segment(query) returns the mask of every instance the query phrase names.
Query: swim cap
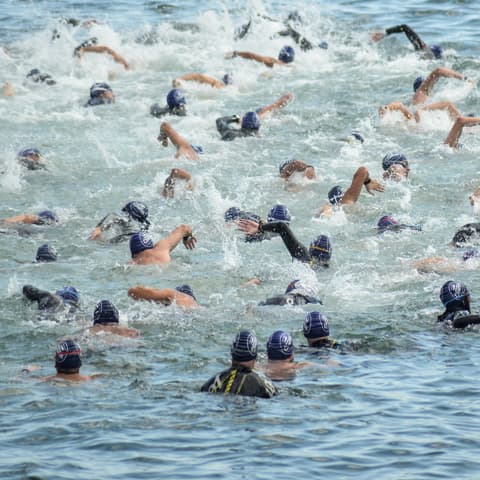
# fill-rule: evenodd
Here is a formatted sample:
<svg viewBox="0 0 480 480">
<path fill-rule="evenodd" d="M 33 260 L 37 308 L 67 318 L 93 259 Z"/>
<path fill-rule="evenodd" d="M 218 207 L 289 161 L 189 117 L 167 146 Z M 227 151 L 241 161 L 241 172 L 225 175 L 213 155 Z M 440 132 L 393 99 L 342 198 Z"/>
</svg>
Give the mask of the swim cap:
<svg viewBox="0 0 480 480">
<path fill-rule="evenodd" d="M 457 231 L 452 240 L 453 244 L 458 247 L 466 243 L 471 242 L 478 242 L 480 235 L 480 223 L 470 223 L 472 224 L 467 224 L 463 226 Z"/>
<path fill-rule="evenodd" d="M 41 218 L 44 223 L 51 223 L 58 222 L 58 218 L 54 211 L 49 210 L 45 210 L 38 213 L 37 212 L 37 216 Z"/>
<path fill-rule="evenodd" d="M 286 206 L 281 204 L 276 204 L 270 211 L 267 216 L 267 220 L 268 222 L 272 222 L 281 221 L 286 223 L 290 223 L 291 217 L 287 207 Z"/>
<path fill-rule="evenodd" d="M 86 47 L 96 45 L 97 43 L 97 38 L 95 37 L 91 37 L 91 38 L 86 40 L 79 45 L 74 49 L 74 56 L 79 56 L 79 50 Z"/>
<path fill-rule="evenodd" d="M 259 130 L 260 126 L 260 119 L 257 113 L 255 112 L 250 111 L 245 114 L 242 119 L 241 127 L 242 129 L 253 130 Z"/>
<path fill-rule="evenodd" d="M 328 49 L 329 46 L 327 41 L 323 41 L 318 44 L 318 47 L 324 49 Z"/>
<path fill-rule="evenodd" d="M 72 286 L 66 286 L 61 289 L 56 291 L 56 295 L 60 296 L 66 304 L 71 304 L 76 306 L 79 304 L 80 300 L 80 295 L 76 288 Z"/>
<path fill-rule="evenodd" d="M 236 220 L 241 218 L 242 213 L 245 213 L 240 208 L 236 207 L 230 207 L 224 214 L 225 223 L 226 222 L 228 222 Z"/>
<path fill-rule="evenodd" d="M 304 321 L 303 326 L 303 333 L 306 338 L 311 339 L 329 336 L 329 327 L 327 317 L 319 312 L 315 311 L 307 314 Z"/>
<path fill-rule="evenodd" d="M 34 68 L 27 74 L 26 78 L 30 78 L 34 83 L 43 82 L 47 84 L 48 85 L 52 85 L 56 84 L 55 79 L 54 81 L 50 74 L 41 74 L 40 70 L 36 68 Z"/>
<path fill-rule="evenodd" d="M 472 248 L 467 250 L 463 253 L 463 260 L 465 261 L 471 258 L 478 257 L 480 256 L 480 251 L 476 248 Z"/>
<path fill-rule="evenodd" d="M 257 359 L 257 339 L 254 333 L 250 331 L 240 331 L 235 337 L 232 344 L 231 349 L 231 355 L 233 360 L 240 362 L 246 362 Z"/>
<path fill-rule="evenodd" d="M 442 47 L 438 45 L 433 45 L 429 48 L 436 59 L 440 59 L 442 57 L 443 51 Z"/>
<path fill-rule="evenodd" d="M 167 103 L 169 108 L 172 109 L 186 104 L 186 100 L 184 95 L 182 91 L 178 89 L 173 89 L 168 93 L 167 98 Z"/>
<path fill-rule="evenodd" d="M 144 224 L 150 225 L 150 223 L 147 218 L 148 218 L 148 208 L 143 202 L 133 201 L 128 203 L 122 208 L 122 212 L 126 213 L 132 218 L 137 221 L 141 223 L 146 223 Z"/>
<path fill-rule="evenodd" d="M 286 161 L 280 165 L 279 170 L 280 173 L 288 166 L 295 161 L 295 159 L 291 159 L 291 160 Z"/>
<path fill-rule="evenodd" d="M 57 260 L 57 253 L 54 247 L 49 246 L 48 244 L 44 244 L 38 248 L 36 255 L 36 261 L 39 262 L 52 262 Z"/>
<path fill-rule="evenodd" d="M 413 84 L 413 85 L 414 92 L 418 91 L 417 90 L 421 85 L 425 79 L 424 77 L 420 76 L 416 78 Z"/>
<path fill-rule="evenodd" d="M 289 63 L 293 62 L 295 56 L 295 52 L 293 48 L 290 46 L 284 46 L 280 51 L 278 57 L 279 60 L 285 63 Z"/>
<path fill-rule="evenodd" d="M 350 134 L 353 138 L 357 140 L 361 143 L 363 144 L 364 142 L 364 138 L 362 134 L 359 131 L 355 130 L 350 133 Z"/>
<path fill-rule="evenodd" d="M 29 157 L 34 156 L 36 155 L 41 156 L 40 151 L 36 148 L 26 148 L 28 149 L 21 150 L 17 155 L 17 157 L 22 159 L 26 159 Z"/>
<path fill-rule="evenodd" d="M 462 300 L 466 297 L 469 296 L 469 292 L 466 286 L 463 282 L 451 281 L 447 281 L 441 288 L 439 297 L 441 301 L 445 307 L 451 302 L 457 300 Z"/>
<path fill-rule="evenodd" d="M 153 241 L 149 238 L 147 238 L 143 232 L 138 232 L 133 234 L 130 238 L 130 242 L 129 244 L 132 258 L 139 253 L 145 250 L 150 249 L 154 247 Z"/>
<path fill-rule="evenodd" d="M 225 85 L 229 85 L 233 83 L 233 75 L 228 73 L 227 73 L 222 77 L 222 81 Z"/>
<path fill-rule="evenodd" d="M 267 342 L 267 355 L 270 360 L 285 360 L 291 357 L 294 349 L 293 344 L 292 338 L 290 334 L 284 331 L 280 330 L 273 332 Z"/>
<path fill-rule="evenodd" d="M 310 244 L 309 251 L 310 255 L 319 259 L 326 262 L 330 260 L 332 252 L 332 249 L 330 241 L 328 237 L 324 235 L 320 235 Z"/>
<path fill-rule="evenodd" d="M 385 229 L 391 226 L 400 224 L 391 216 L 387 215 L 382 217 L 381 217 L 377 224 L 377 227 L 381 229 Z"/>
<path fill-rule="evenodd" d="M 106 83 L 102 82 L 98 82 L 93 84 L 90 88 L 90 96 L 93 100 L 93 98 L 101 97 L 101 95 L 105 92 L 110 92 L 114 93 L 110 86 Z"/>
<path fill-rule="evenodd" d="M 176 290 L 182 293 L 186 294 L 190 296 L 196 301 L 196 298 L 191 287 L 187 284 L 182 284 L 184 285 L 176 286 L 175 289 Z"/>
<path fill-rule="evenodd" d="M 95 308 L 93 316 L 93 325 L 98 324 L 119 323 L 119 313 L 117 308 L 108 300 L 103 300 L 98 302 Z"/>
<path fill-rule="evenodd" d="M 56 349 L 55 358 L 55 366 L 58 372 L 67 372 L 71 370 L 77 370 L 81 367 L 82 363 L 81 356 L 82 356 L 80 347 L 73 340 L 69 339 L 65 339 L 57 345 Z"/>
<path fill-rule="evenodd" d="M 342 199 L 344 195 L 343 189 L 339 186 L 334 186 L 328 193 L 328 197 L 330 204 L 335 205 L 340 205 Z"/>
<path fill-rule="evenodd" d="M 408 168 L 408 161 L 404 155 L 400 153 L 397 153 L 393 154 L 386 154 L 382 161 L 382 167 L 385 171 L 389 169 L 392 165 L 397 164 L 398 164 L 404 167 L 404 168 Z"/>
</svg>

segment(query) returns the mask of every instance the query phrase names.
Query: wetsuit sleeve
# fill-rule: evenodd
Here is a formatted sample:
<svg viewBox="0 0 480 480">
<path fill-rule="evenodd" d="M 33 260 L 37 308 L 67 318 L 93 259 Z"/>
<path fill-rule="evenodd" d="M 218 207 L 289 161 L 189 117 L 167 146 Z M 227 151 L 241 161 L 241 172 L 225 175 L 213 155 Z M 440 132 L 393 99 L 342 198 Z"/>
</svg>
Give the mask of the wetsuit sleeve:
<svg viewBox="0 0 480 480">
<path fill-rule="evenodd" d="M 53 309 L 58 307 L 64 303 L 59 296 L 51 294 L 50 292 L 41 290 L 36 288 L 30 285 L 25 285 L 22 291 L 23 295 L 29 300 L 38 302 L 38 308 L 42 310 Z"/>
<path fill-rule="evenodd" d="M 150 114 L 155 117 L 159 118 L 169 113 L 170 113 L 170 109 L 167 107 L 161 107 L 157 104 L 155 104 L 151 106 L 150 110 Z"/>
<path fill-rule="evenodd" d="M 273 232 L 278 233 L 281 237 L 285 245 L 292 257 L 303 262 L 308 262 L 310 259 L 310 255 L 308 250 L 302 243 L 298 241 L 288 225 L 283 222 L 270 222 L 262 225 L 262 230 L 266 232 Z"/>
<path fill-rule="evenodd" d="M 405 34 L 416 50 L 427 50 L 427 46 L 421 39 L 416 32 L 407 25 L 403 24 L 386 29 L 386 34 L 389 35 L 395 33 L 405 33 Z"/>
</svg>

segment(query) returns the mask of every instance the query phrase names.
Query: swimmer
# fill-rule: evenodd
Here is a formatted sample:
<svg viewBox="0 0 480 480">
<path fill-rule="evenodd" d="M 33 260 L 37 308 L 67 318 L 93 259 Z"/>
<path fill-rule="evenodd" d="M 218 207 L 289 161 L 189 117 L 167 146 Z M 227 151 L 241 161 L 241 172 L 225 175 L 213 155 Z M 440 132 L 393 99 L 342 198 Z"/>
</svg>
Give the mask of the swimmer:
<svg viewBox="0 0 480 480">
<path fill-rule="evenodd" d="M 463 127 L 469 127 L 473 126 L 480 125 L 480 117 L 461 116 L 462 115 L 457 118 L 444 143 L 455 149 L 459 148 L 459 140 L 463 132 Z"/>
<path fill-rule="evenodd" d="M 311 268 L 315 270 L 321 267 L 328 267 L 332 252 L 332 248 L 329 238 L 325 235 L 320 235 L 311 241 L 309 248 L 305 247 L 302 243 L 298 241 L 288 225 L 284 222 L 271 222 L 269 223 L 257 222 L 247 219 L 241 219 L 238 224 L 240 230 L 251 235 L 266 232 L 274 232 L 280 235 L 284 243 L 292 258 L 308 264 Z"/>
<path fill-rule="evenodd" d="M 55 212 L 48 210 L 44 210 L 34 214 L 22 214 L 6 218 L 0 221 L 6 224 L 18 224 L 41 225 L 50 225 L 54 224 L 58 222 L 58 218 Z"/>
<path fill-rule="evenodd" d="M 56 312 L 64 310 L 71 312 L 75 311 L 80 305 L 80 295 L 75 287 L 69 286 L 64 287 L 58 290 L 53 294 L 47 291 L 41 290 L 31 285 L 24 285 L 22 291 L 24 297 L 32 302 L 36 301 L 38 304 L 38 309 L 51 312 Z"/>
<path fill-rule="evenodd" d="M 470 300 L 470 294 L 466 286 L 463 282 L 453 281 L 448 281 L 441 287 L 440 294 L 440 299 L 446 310 L 436 318 L 438 322 L 444 322 L 454 328 L 464 328 L 471 325 L 480 323 L 480 315 L 471 313 Z"/>
<path fill-rule="evenodd" d="M 238 222 L 243 219 L 249 219 L 257 223 L 261 221 L 261 217 L 259 215 L 243 210 L 238 207 L 229 207 L 224 214 L 225 225 L 228 226 L 234 225 L 238 226 Z M 251 235 L 245 234 L 245 242 L 255 241 L 255 239 L 261 238 L 262 234 L 258 233 Z"/>
<path fill-rule="evenodd" d="M 106 83 L 101 82 L 97 82 L 92 85 L 90 89 L 90 98 L 84 107 L 115 103 L 115 95 L 113 91 L 110 86 Z"/>
<path fill-rule="evenodd" d="M 96 304 L 93 316 L 93 326 L 89 328 L 89 331 L 94 334 L 98 334 L 109 333 L 129 338 L 136 338 L 140 336 L 140 332 L 136 329 L 127 327 L 119 324 L 119 313 L 117 308 L 109 300 L 102 300 Z"/>
<path fill-rule="evenodd" d="M 56 81 L 48 74 L 42 74 L 39 69 L 35 68 L 34 67 L 26 76 L 26 78 L 34 83 L 44 83 L 48 85 L 55 85 Z"/>
<path fill-rule="evenodd" d="M 449 258 L 441 256 L 430 257 L 418 260 L 413 263 L 414 268 L 420 273 L 448 273 L 463 270 L 474 270 L 478 269 L 479 263 L 480 251 L 476 248 L 471 248 L 466 250 L 457 258 Z"/>
<path fill-rule="evenodd" d="M 165 107 L 160 107 L 158 102 L 151 106 L 150 111 L 151 115 L 159 118 L 167 114 L 179 116 L 186 116 L 187 113 L 186 108 L 186 99 L 184 93 L 179 89 L 173 89 L 168 93 L 166 98 L 167 104 Z"/>
<path fill-rule="evenodd" d="M 36 261 L 40 263 L 41 262 L 54 262 L 56 261 L 58 257 L 57 252 L 55 248 L 47 244 L 44 244 L 39 247 L 38 248 L 36 254 Z"/>
<path fill-rule="evenodd" d="M 181 240 L 187 250 L 191 250 L 195 248 L 197 240 L 193 234 L 192 229 L 189 225 L 182 224 L 176 228 L 166 237 L 153 244 L 152 240 L 146 237 L 143 232 L 137 232 L 130 237 L 130 249 L 132 258 L 130 263 L 136 265 L 159 264 L 169 263 L 171 259 L 170 253 L 175 249 Z"/>
<path fill-rule="evenodd" d="M 226 59 L 230 59 L 238 57 L 255 61 L 261 63 L 270 68 L 272 68 L 276 65 L 284 66 L 288 65 L 294 61 L 295 56 L 295 52 L 292 46 L 283 46 L 278 55 L 278 59 L 271 57 L 258 54 L 253 52 L 245 51 L 238 51 L 228 52 L 225 56 Z"/>
<path fill-rule="evenodd" d="M 279 392 L 271 381 L 259 375 L 254 369 L 258 353 L 257 338 L 253 332 L 244 330 L 238 333 L 234 339 L 231 348 L 231 367 L 210 378 L 201 388 L 202 392 L 230 394 L 264 398 L 271 398 Z"/>
<path fill-rule="evenodd" d="M 423 230 L 420 226 L 416 225 L 411 225 L 407 224 L 399 223 L 396 219 L 389 215 L 385 215 L 380 218 L 377 224 L 377 233 L 394 232 L 398 232 L 401 230 L 409 229 L 419 231 Z"/>
<path fill-rule="evenodd" d="M 174 88 L 178 88 L 184 85 L 184 82 L 193 81 L 203 84 L 207 84 L 214 88 L 220 89 L 225 87 L 233 83 L 233 76 L 227 73 L 219 80 L 208 75 L 200 73 L 189 73 L 176 78 L 172 81 L 172 85 Z"/>
<path fill-rule="evenodd" d="M 40 152 L 37 148 L 27 148 L 20 151 L 17 155 L 17 159 L 20 163 L 23 166 L 29 170 L 37 170 L 42 169 L 46 170 L 45 164 L 43 163 L 44 159 Z"/>
<path fill-rule="evenodd" d="M 333 213 L 333 207 L 337 207 L 356 203 L 360 195 L 363 186 L 370 195 L 374 195 L 374 191 L 380 192 L 384 192 L 384 186 L 376 180 L 371 178 L 368 169 L 364 166 L 360 166 L 354 174 L 350 187 L 344 192 L 340 186 L 333 187 L 328 193 L 329 205 L 323 206 L 318 215 L 330 217 Z"/>
<path fill-rule="evenodd" d="M 192 190 L 193 186 L 191 174 L 185 170 L 178 168 L 172 168 L 169 175 L 166 179 L 164 185 L 162 193 L 163 197 L 168 198 L 174 198 L 175 187 L 177 180 L 181 180 L 185 181 L 185 190 Z"/>
<path fill-rule="evenodd" d="M 198 155 L 203 153 L 202 146 L 191 144 L 174 129 L 169 122 L 163 122 L 160 127 L 160 132 L 157 139 L 164 147 L 168 147 L 168 139 L 177 149 L 175 158 L 183 157 L 192 160 L 198 160 Z"/>
<path fill-rule="evenodd" d="M 303 160 L 292 159 L 281 164 L 279 168 L 279 173 L 281 178 L 288 182 L 292 177 L 296 173 L 300 173 L 302 177 L 312 181 L 316 178 L 316 174 L 314 166 L 306 164 Z"/>
<path fill-rule="evenodd" d="M 453 120 L 455 120 L 462 115 L 453 103 L 447 101 L 437 102 L 423 106 L 413 113 L 403 104 L 397 101 L 398 102 L 392 102 L 379 108 L 379 115 L 382 119 L 388 112 L 393 112 L 397 111 L 401 113 L 407 121 L 414 120 L 418 123 L 420 123 L 423 112 L 441 110 L 446 111 Z"/>
<path fill-rule="evenodd" d="M 385 180 L 390 180 L 398 182 L 408 178 L 410 170 L 409 163 L 405 156 L 401 153 L 396 153 L 394 154 L 389 154 L 385 155 L 382 161 L 382 167 L 384 171 L 383 178 Z"/>
<path fill-rule="evenodd" d="M 412 28 L 405 24 L 400 25 L 388 28 L 383 32 L 374 32 L 371 36 L 372 41 L 377 42 L 381 40 L 386 36 L 397 33 L 405 33 L 408 39 L 411 43 L 416 51 L 423 51 L 428 58 L 440 59 L 443 53 L 443 49 L 438 45 L 433 45 L 429 48 L 427 45 Z"/>
<path fill-rule="evenodd" d="M 112 57 L 114 61 L 121 64 L 127 71 L 130 67 L 126 60 L 120 55 L 108 46 L 101 45 L 97 45 L 97 37 L 92 37 L 81 44 L 74 49 L 74 55 L 80 59 L 83 57 L 84 53 L 90 52 L 95 53 L 107 53 Z"/>
<path fill-rule="evenodd" d="M 288 225 L 290 224 L 291 216 L 287 206 L 281 204 L 277 204 L 271 208 L 267 215 L 267 222 L 282 222 Z M 278 237 L 278 233 L 274 232 L 268 232 L 259 232 L 255 234 L 245 236 L 245 242 L 257 242 L 265 240 L 270 240 L 276 237 Z M 249 218 L 248 216 L 244 216 L 244 218 Z"/>
<path fill-rule="evenodd" d="M 475 222 L 463 225 L 455 234 L 450 244 L 452 246 L 461 248 L 467 246 L 478 245 L 480 242 L 480 223 Z"/>
<path fill-rule="evenodd" d="M 337 341 L 330 338 L 330 332 L 327 317 L 316 310 L 307 314 L 304 320 L 303 327 L 303 332 L 304 336 L 307 340 L 309 347 L 320 348 L 331 348 L 335 349 L 341 346 Z"/>
<path fill-rule="evenodd" d="M 280 306 L 291 305 L 322 304 L 322 301 L 316 297 L 317 292 L 310 286 L 301 280 L 297 279 L 289 283 L 284 294 L 268 298 L 263 302 L 258 303 L 260 306 L 275 305 L 282 305 Z"/>
<path fill-rule="evenodd" d="M 107 243 L 114 244 L 129 239 L 131 235 L 139 231 L 146 231 L 150 228 L 150 223 L 148 219 L 148 208 L 144 203 L 137 201 L 131 201 L 125 205 L 119 213 L 111 213 L 105 216 L 97 225 L 90 235 L 88 240 L 95 240 Z"/>
<path fill-rule="evenodd" d="M 128 291 L 128 295 L 135 300 L 146 300 L 160 303 L 166 306 L 175 304 L 183 308 L 195 308 L 199 307 L 195 296 L 192 289 L 189 285 L 185 284 L 175 287 L 175 289 L 169 288 L 160 289 L 138 285 L 131 287 Z"/>
</svg>

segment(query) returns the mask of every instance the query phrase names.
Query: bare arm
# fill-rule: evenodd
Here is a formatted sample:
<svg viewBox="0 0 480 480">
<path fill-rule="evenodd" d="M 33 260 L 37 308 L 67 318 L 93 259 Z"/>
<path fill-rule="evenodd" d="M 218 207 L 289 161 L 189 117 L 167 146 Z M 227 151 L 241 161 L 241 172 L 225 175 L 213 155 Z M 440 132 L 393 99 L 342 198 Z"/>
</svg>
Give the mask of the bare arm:
<svg viewBox="0 0 480 480">
<path fill-rule="evenodd" d="M 205 84 L 208 84 L 215 88 L 221 88 L 226 87 L 224 83 L 212 77 L 205 74 L 197 73 L 189 73 L 177 78 L 172 81 L 172 86 L 177 87 L 181 86 L 183 81 L 194 81 Z"/>
<path fill-rule="evenodd" d="M 412 113 L 403 103 L 396 101 L 397 102 L 392 102 L 379 108 L 379 116 L 382 117 L 389 111 L 398 111 L 402 113 L 408 121 L 414 118 L 414 116 Z"/>
<path fill-rule="evenodd" d="M 168 146 L 168 138 L 174 144 L 177 149 L 177 152 L 174 158 L 178 158 L 184 156 L 189 159 L 194 160 L 199 159 L 196 153 L 191 146 L 188 141 L 177 132 L 175 130 L 169 122 L 163 122 L 160 127 L 160 133 L 157 139 L 162 142 L 163 146 Z"/>
<path fill-rule="evenodd" d="M 461 116 L 457 118 L 457 119 L 444 142 L 446 144 L 453 148 L 458 148 L 459 145 L 458 142 L 462 134 L 464 126 L 474 126 L 480 124 L 480 117 L 467 117 Z"/>
<path fill-rule="evenodd" d="M 155 244 L 154 249 L 159 249 L 161 250 L 166 249 L 170 252 L 177 246 L 180 241 L 183 241 L 184 246 L 189 250 L 195 248 L 196 242 L 196 238 L 193 234 L 191 226 L 183 224 L 174 229 L 169 235 Z"/>
<path fill-rule="evenodd" d="M 316 178 L 315 170 L 313 166 L 307 164 L 301 160 L 294 160 L 290 162 L 281 170 L 280 175 L 283 179 L 288 180 L 294 172 L 303 172 L 305 177 L 309 179 L 313 179 Z"/>
<path fill-rule="evenodd" d="M 422 83 L 415 93 L 413 99 L 413 104 L 415 105 L 424 102 L 431 93 L 434 86 L 441 77 L 450 78 L 454 78 L 462 80 L 465 79 L 464 75 L 460 73 L 450 69 L 442 67 L 438 67 L 432 71 Z"/>
<path fill-rule="evenodd" d="M 341 204 L 351 204 L 355 203 L 358 199 L 363 185 L 366 189 L 371 195 L 374 195 L 373 191 L 383 192 L 385 187 L 376 180 L 372 179 L 371 180 L 368 170 L 365 166 L 360 166 L 357 170 L 354 175 L 350 187 L 346 191 L 342 199 Z"/>
<path fill-rule="evenodd" d="M 125 69 L 129 69 L 129 65 L 124 58 L 119 55 L 119 54 L 109 47 L 107 46 L 92 45 L 83 47 L 79 50 L 79 55 L 82 56 L 84 52 L 104 53 L 108 53 L 118 63 L 122 64 Z"/>
<path fill-rule="evenodd" d="M 258 113 L 259 117 L 262 119 L 264 118 L 266 114 L 270 113 L 270 112 L 278 110 L 284 107 L 289 103 L 291 102 L 293 98 L 293 94 L 291 93 L 286 93 L 275 102 L 262 108 Z"/>
<path fill-rule="evenodd" d="M 456 119 L 461 116 L 460 112 L 452 103 L 447 101 L 438 102 L 424 106 L 417 110 L 415 114 L 416 121 L 419 122 L 421 113 L 425 111 L 443 110 L 447 110 L 450 116 L 454 119 Z"/>
<path fill-rule="evenodd" d="M 174 192 L 176 181 L 177 179 L 181 179 L 187 181 L 187 188 L 191 188 L 191 175 L 185 170 L 178 168 L 173 168 L 170 173 L 170 174 L 165 181 L 164 188 L 162 193 L 165 198 L 174 198 Z"/>
<path fill-rule="evenodd" d="M 151 301 L 160 302 L 164 304 L 169 305 L 174 301 L 176 290 L 168 288 L 162 289 L 157 289 L 152 287 L 148 287 L 137 285 L 128 289 L 128 295 L 132 298 L 136 300 L 146 300 Z"/>
<path fill-rule="evenodd" d="M 32 214 L 22 214 L 20 215 L 11 217 L 3 219 L 3 222 L 9 224 L 23 223 L 26 224 L 34 224 L 38 222 L 40 218 L 36 215 Z"/>
<path fill-rule="evenodd" d="M 251 52 L 245 51 L 234 51 L 227 54 L 225 58 L 234 58 L 238 56 L 243 58 L 253 60 L 262 63 L 268 67 L 272 68 L 276 63 L 280 65 L 284 63 L 272 57 L 262 55 Z"/>
</svg>

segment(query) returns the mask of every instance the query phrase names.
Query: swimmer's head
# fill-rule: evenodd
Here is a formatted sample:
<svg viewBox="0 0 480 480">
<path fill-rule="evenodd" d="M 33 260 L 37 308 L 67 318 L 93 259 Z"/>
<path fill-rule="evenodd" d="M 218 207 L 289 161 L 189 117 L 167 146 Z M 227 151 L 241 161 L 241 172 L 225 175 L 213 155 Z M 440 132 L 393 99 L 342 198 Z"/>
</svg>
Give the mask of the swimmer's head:
<svg viewBox="0 0 480 480">
<path fill-rule="evenodd" d="M 436 59 L 438 59 L 442 58 L 443 52 L 443 50 L 441 46 L 437 45 L 432 45 L 430 48 L 431 51 L 433 55 Z"/>
<path fill-rule="evenodd" d="M 388 228 L 400 224 L 393 217 L 389 215 L 385 215 L 378 220 L 377 227 L 380 229 L 388 229 Z"/>
<path fill-rule="evenodd" d="M 225 85 L 229 85 L 233 83 L 233 75 L 228 73 L 227 73 L 222 76 L 222 81 Z"/>
<path fill-rule="evenodd" d="M 21 160 L 39 161 L 41 159 L 41 155 L 40 151 L 36 148 L 27 148 L 22 150 L 17 154 L 17 158 Z"/>
<path fill-rule="evenodd" d="M 425 79 L 425 78 L 421 76 L 420 76 L 416 78 L 413 84 L 413 89 L 415 93 L 424 81 Z"/>
<path fill-rule="evenodd" d="M 65 339 L 57 345 L 55 356 L 55 367 L 58 373 L 77 373 L 82 364 L 81 356 L 82 357 L 81 350 L 77 343 L 70 339 Z"/>
<path fill-rule="evenodd" d="M 396 153 L 392 154 L 389 154 L 385 155 L 382 161 L 382 167 L 385 171 L 389 169 L 392 165 L 397 164 L 403 166 L 404 168 L 408 168 L 409 167 L 409 163 L 404 154 L 400 153 Z"/>
<path fill-rule="evenodd" d="M 112 103 L 114 102 L 115 96 L 111 87 L 106 83 L 102 82 L 98 82 L 93 84 L 90 88 L 90 98 L 87 103 L 88 106 L 93 106 Z"/>
<path fill-rule="evenodd" d="M 293 47 L 287 45 L 287 46 L 282 47 L 282 48 L 279 53 L 278 58 L 281 61 L 285 63 L 292 63 L 295 57 L 295 52 L 293 48 Z"/>
<path fill-rule="evenodd" d="M 175 289 L 177 291 L 186 294 L 190 296 L 196 301 L 196 298 L 191 287 L 187 284 L 182 284 L 184 285 L 176 286 Z"/>
<path fill-rule="evenodd" d="M 72 286 L 66 286 L 56 291 L 56 295 L 60 296 L 65 304 L 76 306 L 78 306 L 80 302 L 80 295 L 76 288 Z"/>
<path fill-rule="evenodd" d="M 330 204 L 333 205 L 340 205 L 343 197 L 344 195 L 343 189 L 339 186 L 334 186 L 328 193 L 328 199 Z"/>
<path fill-rule="evenodd" d="M 325 235 L 320 235 L 311 243 L 309 248 L 309 252 L 311 256 L 315 261 L 320 263 L 327 264 L 331 258 L 332 251 L 332 247 L 329 238 Z"/>
<path fill-rule="evenodd" d="M 276 222 L 280 221 L 289 224 L 291 219 L 291 216 L 287 207 L 281 204 L 277 204 L 270 210 L 267 216 L 267 222 Z"/>
<path fill-rule="evenodd" d="M 47 244 L 44 244 L 37 249 L 36 257 L 36 261 L 39 262 L 53 262 L 57 260 L 57 253 L 55 248 Z"/>
<path fill-rule="evenodd" d="M 363 136 L 359 131 L 355 130 L 353 130 L 348 138 L 359 142 L 362 144 L 363 144 L 365 140 Z"/>
<path fill-rule="evenodd" d="M 269 338 L 266 345 L 267 349 L 267 353 L 268 359 L 273 360 L 287 360 L 291 358 L 293 354 L 294 348 L 292 338 L 290 334 L 282 330 L 278 330 L 273 333 Z"/>
<path fill-rule="evenodd" d="M 132 258 L 136 255 L 146 250 L 154 248 L 153 241 L 149 238 L 142 232 L 138 232 L 133 234 L 130 238 L 129 244 Z"/>
<path fill-rule="evenodd" d="M 447 281 L 441 288 L 439 297 L 442 303 L 445 307 L 456 301 L 461 302 L 467 300 L 470 294 L 466 286 L 463 282 L 453 281 Z"/>
<path fill-rule="evenodd" d="M 466 261 L 472 258 L 480 257 L 480 253 L 479 249 L 476 248 L 472 248 L 467 250 L 463 253 L 462 259 L 465 261 Z"/>
<path fill-rule="evenodd" d="M 260 118 L 258 114 L 256 112 L 250 111 L 245 114 L 242 119 L 241 128 L 245 130 L 249 130 L 258 131 L 260 127 Z"/>
<path fill-rule="evenodd" d="M 240 208 L 236 207 L 229 207 L 231 208 L 227 209 L 224 215 L 225 222 L 231 222 L 240 219 L 243 212 Z"/>
<path fill-rule="evenodd" d="M 303 297 L 306 303 L 323 303 L 316 297 L 317 293 L 314 288 L 303 281 L 298 279 L 292 281 L 288 284 L 284 294 L 290 294 L 299 295 Z"/>
<path fill-rule="evenodd" d="M 100 324 L 119 323 L 119 313 L 117 308 L 108 300 L 103 300 L 98 302 L 95 308 L 93 316 L 93 324 Z"/>
<path fill-rule="evenodd" d="M 303 327 L 303 333 L 306 339 L 316 339 L 326 337 L 328 337 L 330 333 L 329 328 L 328 321 L 326 316 L 317 311 L 314 311 L 307 314 L 304 320 Z"/>
<path fill-rule="evenodd" d="M 321 41 L 318 45 L 319 48 L 327 50 L 329 47 L 329 45 L 327 41 Z"/>
<path fill-rule="evenodd" d="M 180 108 L 184 107 L 186 103 L 186 99 L 182 91 L 178 89 L 172 89 L 167 95 L 167 104 L 170 109 L 179 108 Z"/>
<path fill-rule="evenodd" d="M 49 224 L 58 222 L 58 218 L 55 212 L 54 212 L 50 210 L 45 210 L 37 213 L 37 216 L 41 219 L 42 223 L 49 223 Z"/>
<path fill-rule="evenodd" d="M 122 208 L 122 212 L 126 213 L 133 219 L 139 222 L 145 224 L 147 227 L 151 224 L 148 220 L 148 208 L 143 202 L 133 201 L 128 203 Z"/>
<path fill-rule="evenodd" d="M 256 359 L 258 350 L 257 343 L 257 339 L 255 335 L 252 331 L 244 330 L 246 331 L 241 331 L 237 334 L 232 342 L 231 351 L 232 360 L 238 362 L 248 362 Z"/>
<path fill-rule="evenodd" d="M 452 244 L 457 247 L 462 247 L 469 243 L 478 242 L 480 237 L 480 231 L 476 228 L 476 224 L 466 224 L 459 229 L 454 236 L 452 240 Z"/>
</svg>

